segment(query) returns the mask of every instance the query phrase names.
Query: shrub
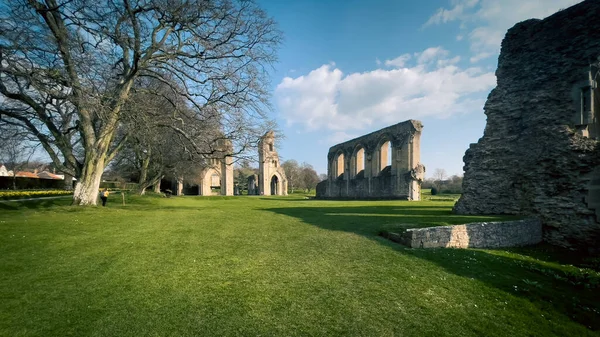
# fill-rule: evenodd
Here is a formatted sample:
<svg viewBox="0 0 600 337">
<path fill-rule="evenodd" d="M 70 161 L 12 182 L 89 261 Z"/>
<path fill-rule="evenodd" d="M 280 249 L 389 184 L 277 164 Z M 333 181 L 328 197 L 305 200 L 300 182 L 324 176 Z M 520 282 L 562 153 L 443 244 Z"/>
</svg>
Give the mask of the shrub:
<svg viewBox="0 0 600 337">
<path fill-rule="evenodd" d="M 73 193 L 72 191 L 58 190 L 45 190 L 41 191 L 0 191 L 0 200 L 8 200 L 21 199 L 42 197 L 57 196 L 62 196 L 69 195 Z"/>
<path fill-rule="evenodd" d="M 436 187 L 432 187 L 431 190 L 431 195 L 437 195 L 438 193 L 438 189 Z"/>
</svg>

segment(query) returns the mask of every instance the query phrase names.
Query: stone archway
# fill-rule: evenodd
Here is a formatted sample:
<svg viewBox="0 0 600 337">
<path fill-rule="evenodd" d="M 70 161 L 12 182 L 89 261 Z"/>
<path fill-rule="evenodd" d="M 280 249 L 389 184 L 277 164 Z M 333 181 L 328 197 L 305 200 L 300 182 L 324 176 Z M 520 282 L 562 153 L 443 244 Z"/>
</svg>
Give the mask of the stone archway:
<svg viewBox="0 0 600 337">
<path fill-rule="evenodd" d="M 220 188 L 222 184 L 222 180 L 221 173 L 218 169 L 214 168 L 207 168 L 202 175 L 201 182 L 199 185 L 199 189 L 198 193 L 199 195 L 208 196 L 213 195 L 213 188 Z"/>
<path fill-rule="evenodd" d="M 271 191 L 271 195 L 278 195 L 279 189 L 279 183 L 280 185 L 279 178 L 278 179 L 277 175 L 273 175 L 271 179 L 270 185 Z"/>
</svg>

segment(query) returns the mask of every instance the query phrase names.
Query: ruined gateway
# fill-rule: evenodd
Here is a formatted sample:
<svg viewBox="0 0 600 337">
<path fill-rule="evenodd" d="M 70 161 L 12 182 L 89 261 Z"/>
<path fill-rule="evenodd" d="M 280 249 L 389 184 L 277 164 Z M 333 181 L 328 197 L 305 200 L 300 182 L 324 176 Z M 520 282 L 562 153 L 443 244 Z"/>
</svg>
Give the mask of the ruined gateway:
<svg viewBox="0 0 600 337">
<path fill-rule="evenodd" d="M 333 146 L 329 149 L 328 158 L 328 179 L 321 182 L 317 185 L 317 198 L 327 199 L 344 198 L 359 199 L 382 198 L 412 200 L 420 200 L 420 191 L 425 169 L 420 162 L 420 138 L 422 127 L 421 121 L 409 120 Z"/>
<path fill-rule="evenodd" d="M 248 194 L 273 195 L 287 195 L 287 179 L 284 171 L 279 162 L 279 158 L 277 152 L 274 147 L 275 139 L 275 132 L 269 131 L 259 140 L 259 174 L 253 178 L 249 185 L 254 193 Z M 232 147 L 230 142 L 226 142 L 221 146 L 224 150 L 217 154 L 216 158 L 208 158 L 207 165 L 200 174 L 198 189 L 198 195 L 208 196 L 213 195 L 213 189 L 220 188 L 220 195 L 234 195 L 234 185 L 233 158 L 225 153 L 232 153 Z M 182 191 L 182 187 L 177 190 Z"/>
<path fill-rule="evenodd" d="M 600 101 L 598 65 L 600 50 L 600 1 L 588 0 L 542 20 L 532 19 L 517 24 L 508 31 L 503 41 L 496 74 L 497 86 L 490 94 L 484 108 L 487 119 L 484 136 L 467 150 L 465 156 L 463 195 L 455 206 L 455 212 L 461 214 L 509 214 L 532 215 L 541 219 L 544 226 L 544 240 L 555 245 L 597 251 L 600 243 L 600 151 L 599 147 L 600 117 Z"/>
<path fill-rule="evenodd" d="M 274 146 L 275 142 L 275 136 L 274 131 L 268 131 L 261 139 L 259 143 L 259 169 L 258 182 L 259 194 L 264 195 L 287 195 L 287 180 L 284 169 L 280 164 L 279 158 Z"/>
</svg>

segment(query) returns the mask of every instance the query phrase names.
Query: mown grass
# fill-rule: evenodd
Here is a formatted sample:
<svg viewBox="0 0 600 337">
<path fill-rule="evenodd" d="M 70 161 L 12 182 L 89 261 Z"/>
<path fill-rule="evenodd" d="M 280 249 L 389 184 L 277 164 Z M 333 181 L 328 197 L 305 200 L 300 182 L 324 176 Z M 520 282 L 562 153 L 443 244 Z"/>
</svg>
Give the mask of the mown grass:
<svg viewBox="0 0 600 337">
<path fill-rule="evenodd" d="M 431 194 L 431 189 L 422 189 L 421 194 L 421 196 L 422 200 L 427 201 L 447 201 L 456 202 L 460 198 L 460 194 L 455 194 L 441 193 L 434 195 Z"/>
<path fill-rule="evenodd" d="M 452 224 L 499 219 L 495 217 L 458 216 L 450 213 L 452 202 L 352 201 L 322 201 L 299 198 L 247 197 L 180 197 L 176 198 L 128 197 L 125 206 L 110 197 L 108 207 L 80 208 L 67 206 L 69 199 L 0 204 L 0 336 L 409 336 L 597 336 L 599 314 L 598 274 L 592 270 L 568 265 L 538 249 L 493 250 L 407 249 L 377 236 L 380 231 L 409 227 Z"/>
</svg>

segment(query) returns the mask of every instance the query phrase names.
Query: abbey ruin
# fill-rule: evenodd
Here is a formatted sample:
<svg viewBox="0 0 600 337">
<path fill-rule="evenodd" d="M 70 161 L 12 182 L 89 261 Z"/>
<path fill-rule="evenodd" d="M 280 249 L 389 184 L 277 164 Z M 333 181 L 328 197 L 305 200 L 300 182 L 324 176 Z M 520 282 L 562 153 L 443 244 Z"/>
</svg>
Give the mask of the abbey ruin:
<svg viewBox="0 0 600 337">
<path fill-rule="evenodd" d="M 508 31 L 503 41 L 496 74 L 497 86 L 490 94 L 484 108 L 487 119 L 484 135 L 476 144 L 472 144 L 464 156 L 465 172 L 462 196 L 453 210 L 461 214 L 513 214 L 539 217 L 542 221 L 545 241 L 566 247 L 597 250 L 600 243 L 600 107 L 599 74 L 600 38 L 600 1 L 588 0 L 541 20 L 533 19 L 518 23 Z"/>
<path fill-rule="evenodd" d="M 268 131 L 261 139 L 259 143 L 259 164 L 258 187 L 260 195 L 287 195 L 287 179 L 284 170 L 280 164 L 279 158 L 274 146 L 275 140 L 275 135 L 273 131 Z"/>
<path fill-rule="evenodd" d="M 420 200 L 421 183 L 424 177 L 425 168 L 420 162 L 420 140 L 422 125 L 420 121 L 409 120 L 333 146 L 329 149 L 328 158 L 328 178 L 317 185 L 317 198 L 348 198 L 359 199 L 382 198 L 413 200 Z"/>
<path fill-rule="evenodd" d="M 233 162 L 232 157 L 226 156 L 218 159 L 214 158 L 208 159 L 208 166 L 203 169 L 200 175 L 200 180 L 199 184 L 198 195 L 206 196 L 213 195 L 212 190 L 213 188 L 218 187 L 221 195 L 234 195 L 233 170 Z"/>
<path fill-rule="evenodd" d="M 249 194 L 262 195 L 287 195 L 287 179 L 284 171 L 280 164 L 278 154 L 275 148 L 275 133 L 269 130 L 261 139 L 258 144 L 259 170 L 259 174 L 249 178 Z M 234 181 L 233 160 L 232 156 L 227 154 L 232 152 L 231 144 L 229 142 L 223 146 L 223 150 L 213 158 L 207 159 L 207 165 L 200 173 L 198 188 L 198 195 L 206 196 L 215 195 L 213 191 L 218 189 L 220 195 L 234 195 Z M 178 194 L 181 194 L 182 187 L 178 187 Z"/>
</svg>

